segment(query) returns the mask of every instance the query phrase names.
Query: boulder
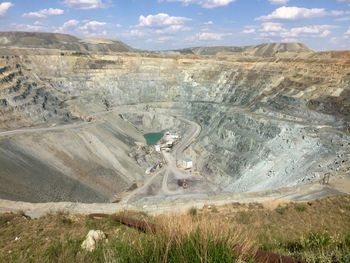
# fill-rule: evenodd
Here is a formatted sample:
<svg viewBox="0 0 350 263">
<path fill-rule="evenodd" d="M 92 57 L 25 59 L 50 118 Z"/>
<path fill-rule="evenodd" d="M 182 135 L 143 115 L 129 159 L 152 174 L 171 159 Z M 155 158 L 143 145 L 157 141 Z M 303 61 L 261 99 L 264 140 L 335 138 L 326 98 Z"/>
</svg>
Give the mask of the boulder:
<svg viewBox="0 0 350 263">
<path fill-rule="evenodd" d="M 90 252 L 96 249 L 96 246 L 99 241 L 102 241 L 106 239 L 106 235 L 100 230 L 90 230 L 87 235 L 81 246 L 84 249 Z"/>
</svg>

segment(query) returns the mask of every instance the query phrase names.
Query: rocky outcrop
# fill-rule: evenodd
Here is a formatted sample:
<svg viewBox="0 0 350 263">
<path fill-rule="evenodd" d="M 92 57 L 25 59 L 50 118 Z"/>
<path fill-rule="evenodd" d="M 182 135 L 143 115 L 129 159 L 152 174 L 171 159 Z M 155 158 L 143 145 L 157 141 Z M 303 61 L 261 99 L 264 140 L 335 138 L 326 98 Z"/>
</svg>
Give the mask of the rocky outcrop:
<svg viewBox="0 0 350 263">
<path fill-rule="evenodd" d="M 100 230 L 90 230 L 86 237 L 81 246 L 82 248 L 83 249 L 88 251 L 91 252 L 95 250 L 99 242 L 106 240 L 106 235 Z"/>
</svg>

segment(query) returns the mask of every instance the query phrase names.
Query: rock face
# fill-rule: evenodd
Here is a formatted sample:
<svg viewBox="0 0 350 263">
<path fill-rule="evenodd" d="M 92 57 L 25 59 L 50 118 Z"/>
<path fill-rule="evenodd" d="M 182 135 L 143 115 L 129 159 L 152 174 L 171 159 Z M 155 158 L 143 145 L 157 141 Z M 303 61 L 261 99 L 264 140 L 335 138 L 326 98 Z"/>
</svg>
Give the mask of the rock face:
<svg viewBox="0 0 350 263">
<path fill-rule="evenodd" d="M 90 40 L 81 40 L 65 35 L 36 34 L 37 41 L 28 41 L 19 33 L 0 33 L 0 43 L 7 48 L 0 49 L 0 127 L 2 131 L 40 125 L 82 125 L 60 131 L 55 130 L 4 136 L 0 137 L 0 163 L 7 166 L 0 171 L 1 182 L 8 182 L 0 185 L 0 197 L 18 200 L 42 201 L 71 200 L 106 201 L 136 181 L 144 180 L 145 167 L 141 167 L 134 156 L 139 143 L 144 143 L 142 132 L 186 128 L 172 119 L 177 113 L 202 125 L 202 131 L 198 139 L 186 150 L 186 154 L 194 160 L 195 168 L 203 172 L 210 181 L 217 186 L 216 192 L 241 192 L 266 190 L 318 181 L 324 173 L 347 169 L 350 150 L 349 140 L 350 102 L 350 51 L 317 53 L 300 44 L 267 44 L 249 47 L 195 48 L 171 52 L 147 53 L 114 53 L 111 47 L 105 52 L 104 45 Z M 49 182 L 57 177 L 58 187 L 56 195 L 44 184 L 28 182 L 39 182 L 43 178 Z M 24 48 L 39 42 L 40 49 L 28 49 Z M 94 117 L 92 124 L 84 122 L 88 115 Z M 66 50 L 79 50 L 90 54 L 76 54 Z M 14 41 L 20 49 L 9 45 Z M 38 172 L 39 163 L 43 173 Z M 85 194 L 90 191 L 90 200 Z M 43 199 L 38 192 L 44 192 Z M 133 110 L 137 115 L 128 114 Z"/>
</svg>

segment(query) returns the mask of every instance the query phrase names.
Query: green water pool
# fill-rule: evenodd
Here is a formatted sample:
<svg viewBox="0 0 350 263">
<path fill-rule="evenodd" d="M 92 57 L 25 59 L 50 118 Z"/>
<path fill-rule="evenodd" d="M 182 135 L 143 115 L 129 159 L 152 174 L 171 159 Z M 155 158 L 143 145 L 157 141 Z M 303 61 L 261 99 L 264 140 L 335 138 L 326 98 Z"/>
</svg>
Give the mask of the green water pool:
<svg viewBox="0 0 350 263">
<path fill-rule="evenodd" d="M 148 145 L 153 145 L 157 144 L 158 141 L 163 137 L 163 133 L 146 133 L 148 134 L 144 134 L 144 136 Z"/>
</svg>

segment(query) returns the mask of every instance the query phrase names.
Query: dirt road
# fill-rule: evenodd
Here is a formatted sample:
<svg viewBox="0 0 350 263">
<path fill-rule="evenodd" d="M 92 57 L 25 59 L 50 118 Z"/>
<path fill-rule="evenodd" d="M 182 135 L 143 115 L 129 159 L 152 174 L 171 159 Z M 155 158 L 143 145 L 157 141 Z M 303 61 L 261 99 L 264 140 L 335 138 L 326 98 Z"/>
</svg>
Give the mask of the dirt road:
<svg viewBox="0 0 350 263">
<path fill-rule="evenodd" d="M 56 131 L 70 129 L 78 128 L 86 126 L 91 124 L 93 122 L 78 122 L 80 123 L 75 123 L 64 125 L 57 126 L 53 127 L 49 127 L 33 128 L 18 129 L 14 130 L 4 131 L 0 132 L 0 137 L 4 136 L 21 134 L 28 133 L 40 132 L 49 131 Z"/>
<path fill-rule="evenodd" d="M 170 173 L 177 174 L 180 176 L 185 174 L 177 168 L 177 164 L 182 158 L 183 151 L 192 144 L 196 137 L 200 134 L 201 130 L 201 126 L 195 122 L 187 120 L 182 117 L 177 117 L 184 122 L 188 123 L 190 127 L 186 133 L 180 141 L 173 149 L 172 153 L 163 152 L 164 157 L 168 163 L 167 168 L 164 175 L 162 183 L 162 191 L 166 194 L 176 194 L 182 191 L 170 191 L 168 188 L 168 179 Z"/>
<path fill-rule="evenodd" d="M 183 176 L 183 173 L 177 168 L 177 164 L 176 162 L 177 158 L 181 158 L 183 152 L 193 141 L 200 133 L 201 129 L 200 125 L 192 121 L 190 121 L 180 116 L 175 117 L 182 120 L 181 121 L 185 122 L 189 124 L 189 129 L 177 145 L 173 149 L 172 153 L 169 153 L 162 151 L 164 157 L 166 161 L 166 163 L 161 170 L 157 171 L 154 175 L 145 180 L 143 186 L 131 192 L 131 193 L 124 197 L 120 204 L 127 204 L 138 194 L 144 191 L 156 180 L 161 180 L 162 174 L 163 176 L 161 191 L 162 193 L 168 195 L 181 193 L 183 191 L 170 191 L 167 185 L 169 173 L 179 174 Z"/>
</svg>

